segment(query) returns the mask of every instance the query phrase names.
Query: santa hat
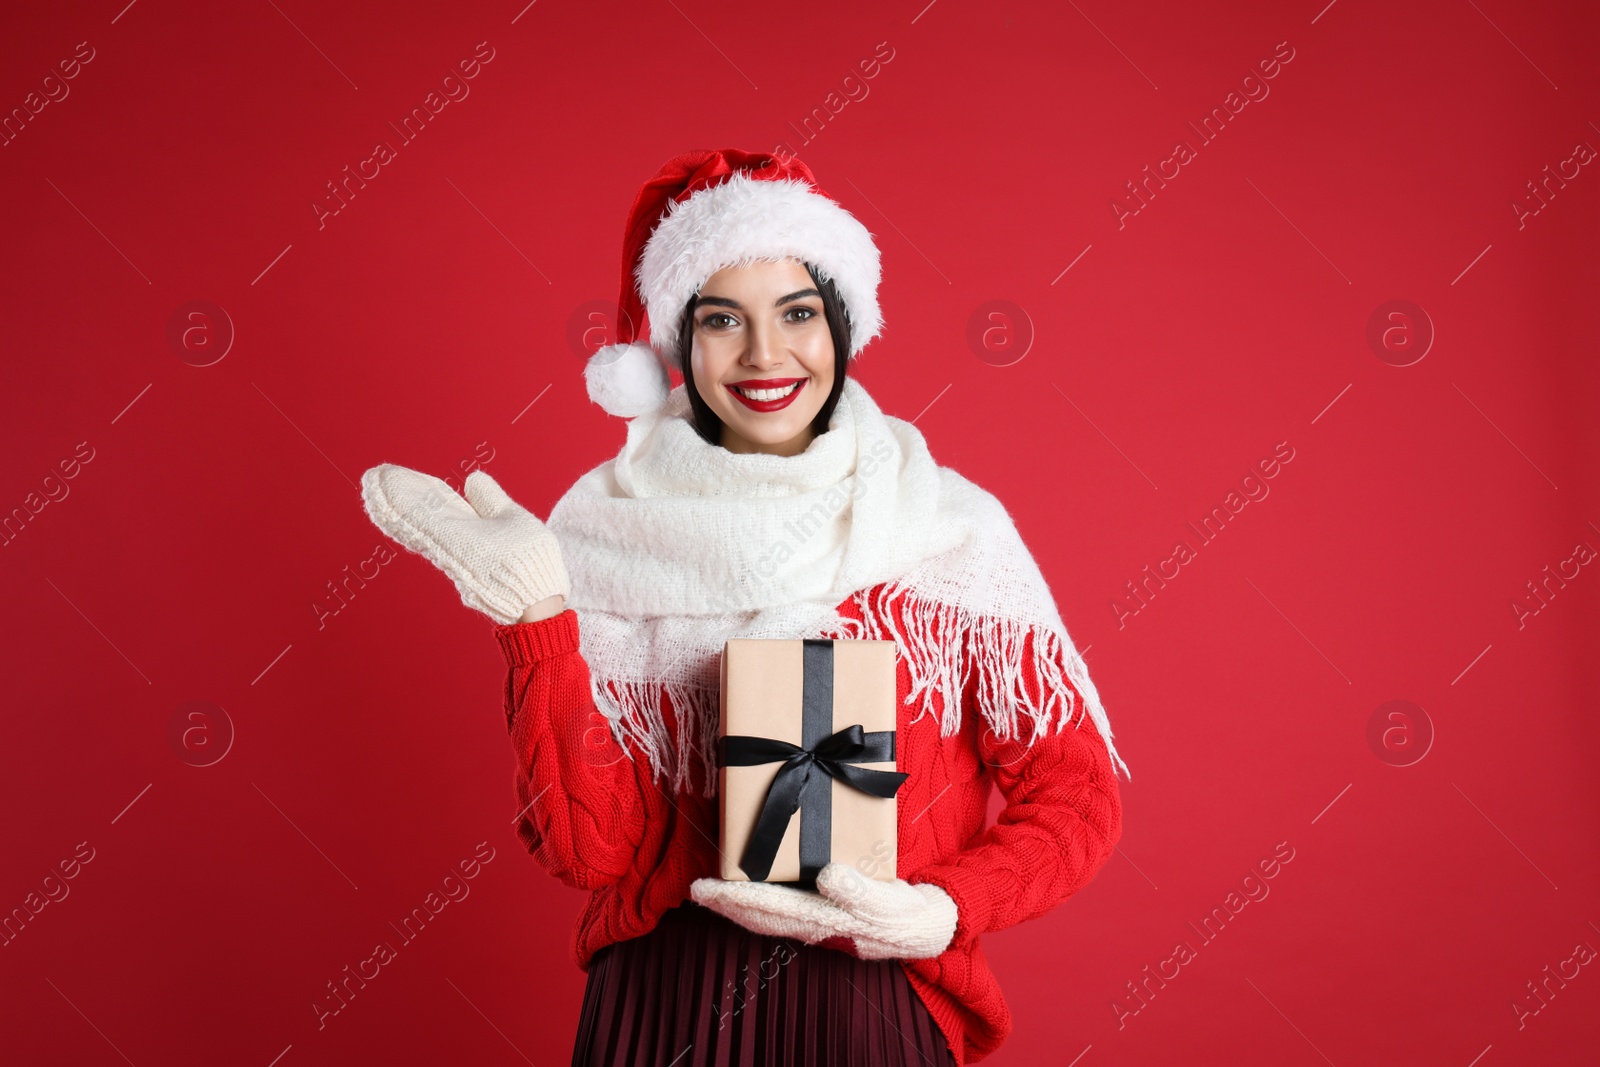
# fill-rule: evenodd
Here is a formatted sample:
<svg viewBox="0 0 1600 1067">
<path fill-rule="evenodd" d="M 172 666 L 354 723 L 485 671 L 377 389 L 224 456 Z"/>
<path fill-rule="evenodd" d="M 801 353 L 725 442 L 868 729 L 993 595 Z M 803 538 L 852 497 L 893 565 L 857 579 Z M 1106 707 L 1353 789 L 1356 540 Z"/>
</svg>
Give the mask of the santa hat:
<svg viewBox="0 0 1600 1067">
<path fill-rule="evenodd" d="M 876 294 L 880 276 L 879 252 L 868 230 L 818 186 L 809 168 L 796 157 L 728 150 L 695 150 L 672 159 L 640 190 L 629 216 L 624 239 L 617 343 L 600 348 L 587 361 L 585 372 L 589 398 L 613 415 L 630 418 L 659 409 L 670 389 L 669 369 L 677 358 L 680 320 L 687 302 L 714 273 L 727 266 L 792 257 L 812 266 L 820 277 L 833 280 L 850 320 L 851 358 L 879 333 L 882 325 Z M 648 344 L 638 342 L 648 320 Z"/>
</svg>

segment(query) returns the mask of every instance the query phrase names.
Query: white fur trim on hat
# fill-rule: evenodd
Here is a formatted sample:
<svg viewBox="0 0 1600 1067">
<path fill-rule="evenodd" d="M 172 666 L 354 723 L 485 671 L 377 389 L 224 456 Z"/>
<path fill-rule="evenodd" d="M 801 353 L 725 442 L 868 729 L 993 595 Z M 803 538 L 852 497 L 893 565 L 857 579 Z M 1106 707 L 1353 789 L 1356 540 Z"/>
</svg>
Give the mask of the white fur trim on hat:
<svg viewBox="0 0 1600 1067">
<path fill-rule="evenodd" d="M 588 394 L 591 400 L 610 414 L 625 418 L 632 418 L 657 410 L 667 398 L 670 390 L 670 378 L 665 366 L 655 351 L 647 345 L 634 343 L 603 346 L 588 358 L 584 370 Z"/>
<path fill-rule="evenodd" d="M 635 274 L 650 319 L 650 342 L 659 352 L 675 353 L 681 316 L 686 303 L 717 270 L 754 261 L 793 257 L 813 265 L 821 275 L 834 281 L 851 320 L 851 357 L 881 332 L 882 322 L 876 295 L 881 274 L 879 252 L 867 228 L 836 202 L 816 192 L 802 179 L 759 180 L 736 174 L 719 184 L 699 191 L 671 207 L 646 244 Z"/>
</svg>

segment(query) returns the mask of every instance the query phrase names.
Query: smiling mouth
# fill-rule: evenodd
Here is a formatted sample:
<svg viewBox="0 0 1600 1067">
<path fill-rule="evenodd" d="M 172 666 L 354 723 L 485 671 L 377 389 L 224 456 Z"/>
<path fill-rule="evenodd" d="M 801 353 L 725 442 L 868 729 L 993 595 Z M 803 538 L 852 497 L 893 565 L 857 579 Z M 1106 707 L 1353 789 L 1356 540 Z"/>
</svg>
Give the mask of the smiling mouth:
<svg viewBox="0 0 1600 1067">
<path fill-rule="evenodd" d="M 733 397 L 750 410 L 761 412 L 774 412 L 787 407 L 800 393 L 808 379 L 802 378 L 784 379 L 751 379 L 743 382 L 726 384 L 726 388 Z"/>
</svg>

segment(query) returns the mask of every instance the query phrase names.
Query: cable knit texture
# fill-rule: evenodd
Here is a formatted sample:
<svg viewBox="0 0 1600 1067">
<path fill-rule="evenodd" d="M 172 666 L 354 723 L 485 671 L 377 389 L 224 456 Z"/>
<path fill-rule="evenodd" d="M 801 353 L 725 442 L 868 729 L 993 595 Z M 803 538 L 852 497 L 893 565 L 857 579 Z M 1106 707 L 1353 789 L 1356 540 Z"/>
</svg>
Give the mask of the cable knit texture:
<svg viewBox="0 0 1600 1067">
<path fill-rule="evenodd" d="M 957 925 L 948 949 L 934 957 L 900 962 L 962 1064 L 979 1060 L 999 1047 L 1013 1027 L 1010 1012 L 983 954 L 979 937 L 1043 914 L 1079 890 L 1104 864 L 1121 834 L 1121 803 L 1107 746 L 1089 718 L 1034 738 L 999 738 L 979 714 L 963 714 L 959 732 L 942 737 L 936 695 L 933 715 L 907 701 L 913 687 L 905 660 L 897 658 L 898 768 L 910 774 L 898 795 L 898 878 L 942 888 L 957 905 Z M 645 761 L 630 758 L 593 702 L 588 666 L 579 653 L 578 614 L 569 609 L 549 619 L 494 628 L 506 661 L 505 714 L 516 758 L 517 834 L 527 849 L 563 883 L 592 891 L 571 935 L 572 956 L 583 970 L 600 947 L 648 933 L 666 911 L 687 899 L 693 880 L 718 875 L 717 800 L 690 789 L 671 794 Z M 841 615 L 885 626 L 901 604 L 877 586 L 854 595 L 838 607 Z M 1032 666 L 1032 630 L 1020 657 L 1024 684 L 1035 701 L 1045 699 Z M 1006 804 L 993 825 L 985 827 L 990 790 L 998 786 Z M 962 657 L 985 654 L 967 645 L 987 631 L 978 627 L 963 634 Z M 961 697 L 972 708 L 977 701 L 975 672 Z M 669 701 L 663 696 L 666 723 L 676 724 Z M 851 941 L 841 938 L 834 947 L 850 952 Z"/>
</svg>

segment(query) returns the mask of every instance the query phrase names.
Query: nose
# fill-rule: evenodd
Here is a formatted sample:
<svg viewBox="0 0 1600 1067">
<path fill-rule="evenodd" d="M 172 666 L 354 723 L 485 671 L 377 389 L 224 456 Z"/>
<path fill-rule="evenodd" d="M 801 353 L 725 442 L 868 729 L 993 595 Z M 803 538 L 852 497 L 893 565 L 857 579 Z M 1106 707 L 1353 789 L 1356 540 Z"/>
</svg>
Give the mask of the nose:
<svg viewBox="0 0 1600 1067">
<path fill-rule="evenodd" d="M 773 325 L 765 323 L 757 323 L 749 333 L 749 341 L 741 362 L 755 369 L 763 370 L 784 364 L 787 357 L 783 348 L 781 335 Z"/>
</svg>

